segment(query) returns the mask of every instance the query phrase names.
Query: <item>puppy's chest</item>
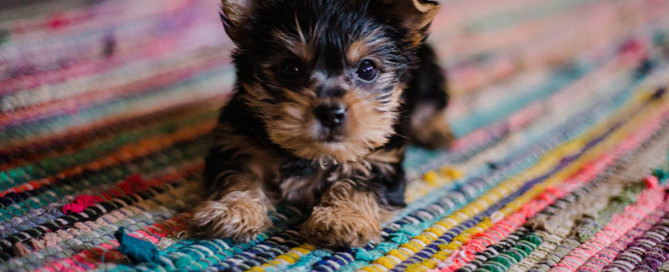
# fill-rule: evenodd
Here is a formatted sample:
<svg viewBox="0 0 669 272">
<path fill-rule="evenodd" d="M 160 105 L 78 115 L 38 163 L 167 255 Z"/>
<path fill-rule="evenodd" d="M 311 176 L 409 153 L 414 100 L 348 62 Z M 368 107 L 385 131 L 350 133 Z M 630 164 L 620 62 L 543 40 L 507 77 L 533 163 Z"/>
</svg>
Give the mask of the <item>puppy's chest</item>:
<svg viewBox="0 0 669 272">
<path fill-rule="evenodd" d="M 371 153 L 357 161 L 349 162 L 326 166 L 322 166 L 309 160 L 298 158 L 289 159 L 282 162 L 278 172 L 273 181 L 275 185 L 279 190 L 281 200 L 286 201 L 314 204 L 323 192 L 331 184 L 338 181 L 349 179 L 356 179 L 357 182 L 374 182 L 370 180 L 379 175 L 385 176 L 394 174 L 394 168 L 390 165 L 400 161 L 401 150 L 395 150 L 391 152 L 383 151 L 376 151 Z"/>
<path fill-rule="evenodd" d="M 322 194 L 332 183 L 351 178 L 354 176 L 365 177 L 369 177 L 371 168 L 373 164 L 365 159 L 358 161 L 323 166 L 309 160 L 301 159 L 292 159 L 283 162 L 280 168 L 279 172 L 274 181 L 279 189 L 281 201 L 285 201 L 303 203 L 311 205 L 315 204 Z"/>
<path fill-rule="evenodd" d="M 322 167 L 317 165 L 310 161 L 302 159 L 290 159 L 283 162 L 274 180 L 275 185 L 279 188 L 280 200 L 294 202 L 301 202 L 313 204 L 318 196 L 327 186 L 332 175 L 330 167 Z"/>
</svg>

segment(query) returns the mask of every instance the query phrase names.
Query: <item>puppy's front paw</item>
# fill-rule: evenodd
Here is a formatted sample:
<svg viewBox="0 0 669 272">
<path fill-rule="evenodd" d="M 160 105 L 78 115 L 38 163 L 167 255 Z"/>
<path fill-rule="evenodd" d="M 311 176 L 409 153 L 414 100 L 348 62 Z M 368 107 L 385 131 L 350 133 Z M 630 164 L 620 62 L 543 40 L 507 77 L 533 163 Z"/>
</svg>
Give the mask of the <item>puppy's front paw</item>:
<svg viewBox="0 0 669 272">
<path fill-rule="evenodd" d="M 246 199 L 238 197 L 231 197 L 227 196 L 218 201 L 207 201 L 195 208 L 192 216 L 191 229 L 192 236 L 206 238 L 221 238 L 228 237 L 240 242 L 245 242 L 253 238 L 259 234 L 270 228 L 272 224 L 267 214 L 268 209 L 265 203 L 251 199 Z"/>
<path fill-rule="evenodd" d="M 311 216 L 303 225 L 301 231 L 302 235 L 308 240 L 320 245 L 328 247 L 361 247 L 372 241 L 376 242 L 380 241 L 381 231 L 381 225 L 376 215 L 366 215 L 358 210 L 342 207 L 324 207 L 320 206 L 315 208 Z"/>
</svg>

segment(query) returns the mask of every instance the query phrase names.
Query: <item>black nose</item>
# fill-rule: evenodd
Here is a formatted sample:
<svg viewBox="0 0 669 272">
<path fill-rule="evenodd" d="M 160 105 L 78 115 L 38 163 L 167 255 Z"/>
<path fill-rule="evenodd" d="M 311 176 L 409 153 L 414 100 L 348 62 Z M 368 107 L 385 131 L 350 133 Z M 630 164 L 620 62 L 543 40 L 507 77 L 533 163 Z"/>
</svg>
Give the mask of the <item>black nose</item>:
<svg viewBox="0 0 669 272">
<path fill-rule="evenodd" d="M 330 106 L 326 105 L 319 105 L 315 110 L 315 114 L 316 118 L 320 121 L 322 125 L 327 127 L 334 128 L 339 127 L 345 121 L 346 117 L 346 110 L 343 106 L 339 105 L 334 105 Z"/>
</svg>

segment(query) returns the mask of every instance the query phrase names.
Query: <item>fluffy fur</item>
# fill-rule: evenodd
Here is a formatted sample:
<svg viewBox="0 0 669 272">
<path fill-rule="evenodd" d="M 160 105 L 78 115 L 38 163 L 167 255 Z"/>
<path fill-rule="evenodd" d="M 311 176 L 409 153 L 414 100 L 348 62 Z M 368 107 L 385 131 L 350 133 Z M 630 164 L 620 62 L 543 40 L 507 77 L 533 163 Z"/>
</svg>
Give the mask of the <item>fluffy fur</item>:
<svg viewBox="0 0 669 272">
<path fill-rule="evenodd" d="M 445 109 L 448 102 L 443 73 L 437 64 L 434 52 L 424 42 L 427 29 L 439 6 L 437 1 L 427 0 L 223 0 L 222 18 L 227 32 L 236 45 L 233 56 L 237 71 L 237 92 L 229 103 L 223 107 L 215 134 L 215 143 L 207 159 L 205 173 L 208 200 L 194 210 L 192 228 L 195 235 L 207 237 L 230 237 L 240 240 L 247 240 L 270 227 L 268 212 L 277 201 L 289 201 L 314 206 L 313 213 L 302 228 L 304 235 L 319 244 L 334 247 L 345 246 L 359 246 L 379 238 L 381 217 L 387 211 L 404 205 L 404 172 L 401 165 L 410 136 L 416 144 L 428 147 L 441 147 L 447 145 L 452 137 L 446 123 Z"/>
</svg>

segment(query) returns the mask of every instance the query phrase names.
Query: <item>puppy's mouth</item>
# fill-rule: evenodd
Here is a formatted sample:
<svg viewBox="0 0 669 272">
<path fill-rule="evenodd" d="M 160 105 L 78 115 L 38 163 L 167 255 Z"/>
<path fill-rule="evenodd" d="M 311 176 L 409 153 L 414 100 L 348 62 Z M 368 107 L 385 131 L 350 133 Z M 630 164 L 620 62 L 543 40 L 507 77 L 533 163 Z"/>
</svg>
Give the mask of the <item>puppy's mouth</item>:
<svg viewBox="0 0 669 272">
<path fill-rule="evenodd" d="M 320 134 L 318 138 L 319 141 L 325 143 L 336 143 L 343 142 L 346 138 L 346 136 L 339 130 L 341 129 L 336 129 L 324 128 Z"/>
</svg>

